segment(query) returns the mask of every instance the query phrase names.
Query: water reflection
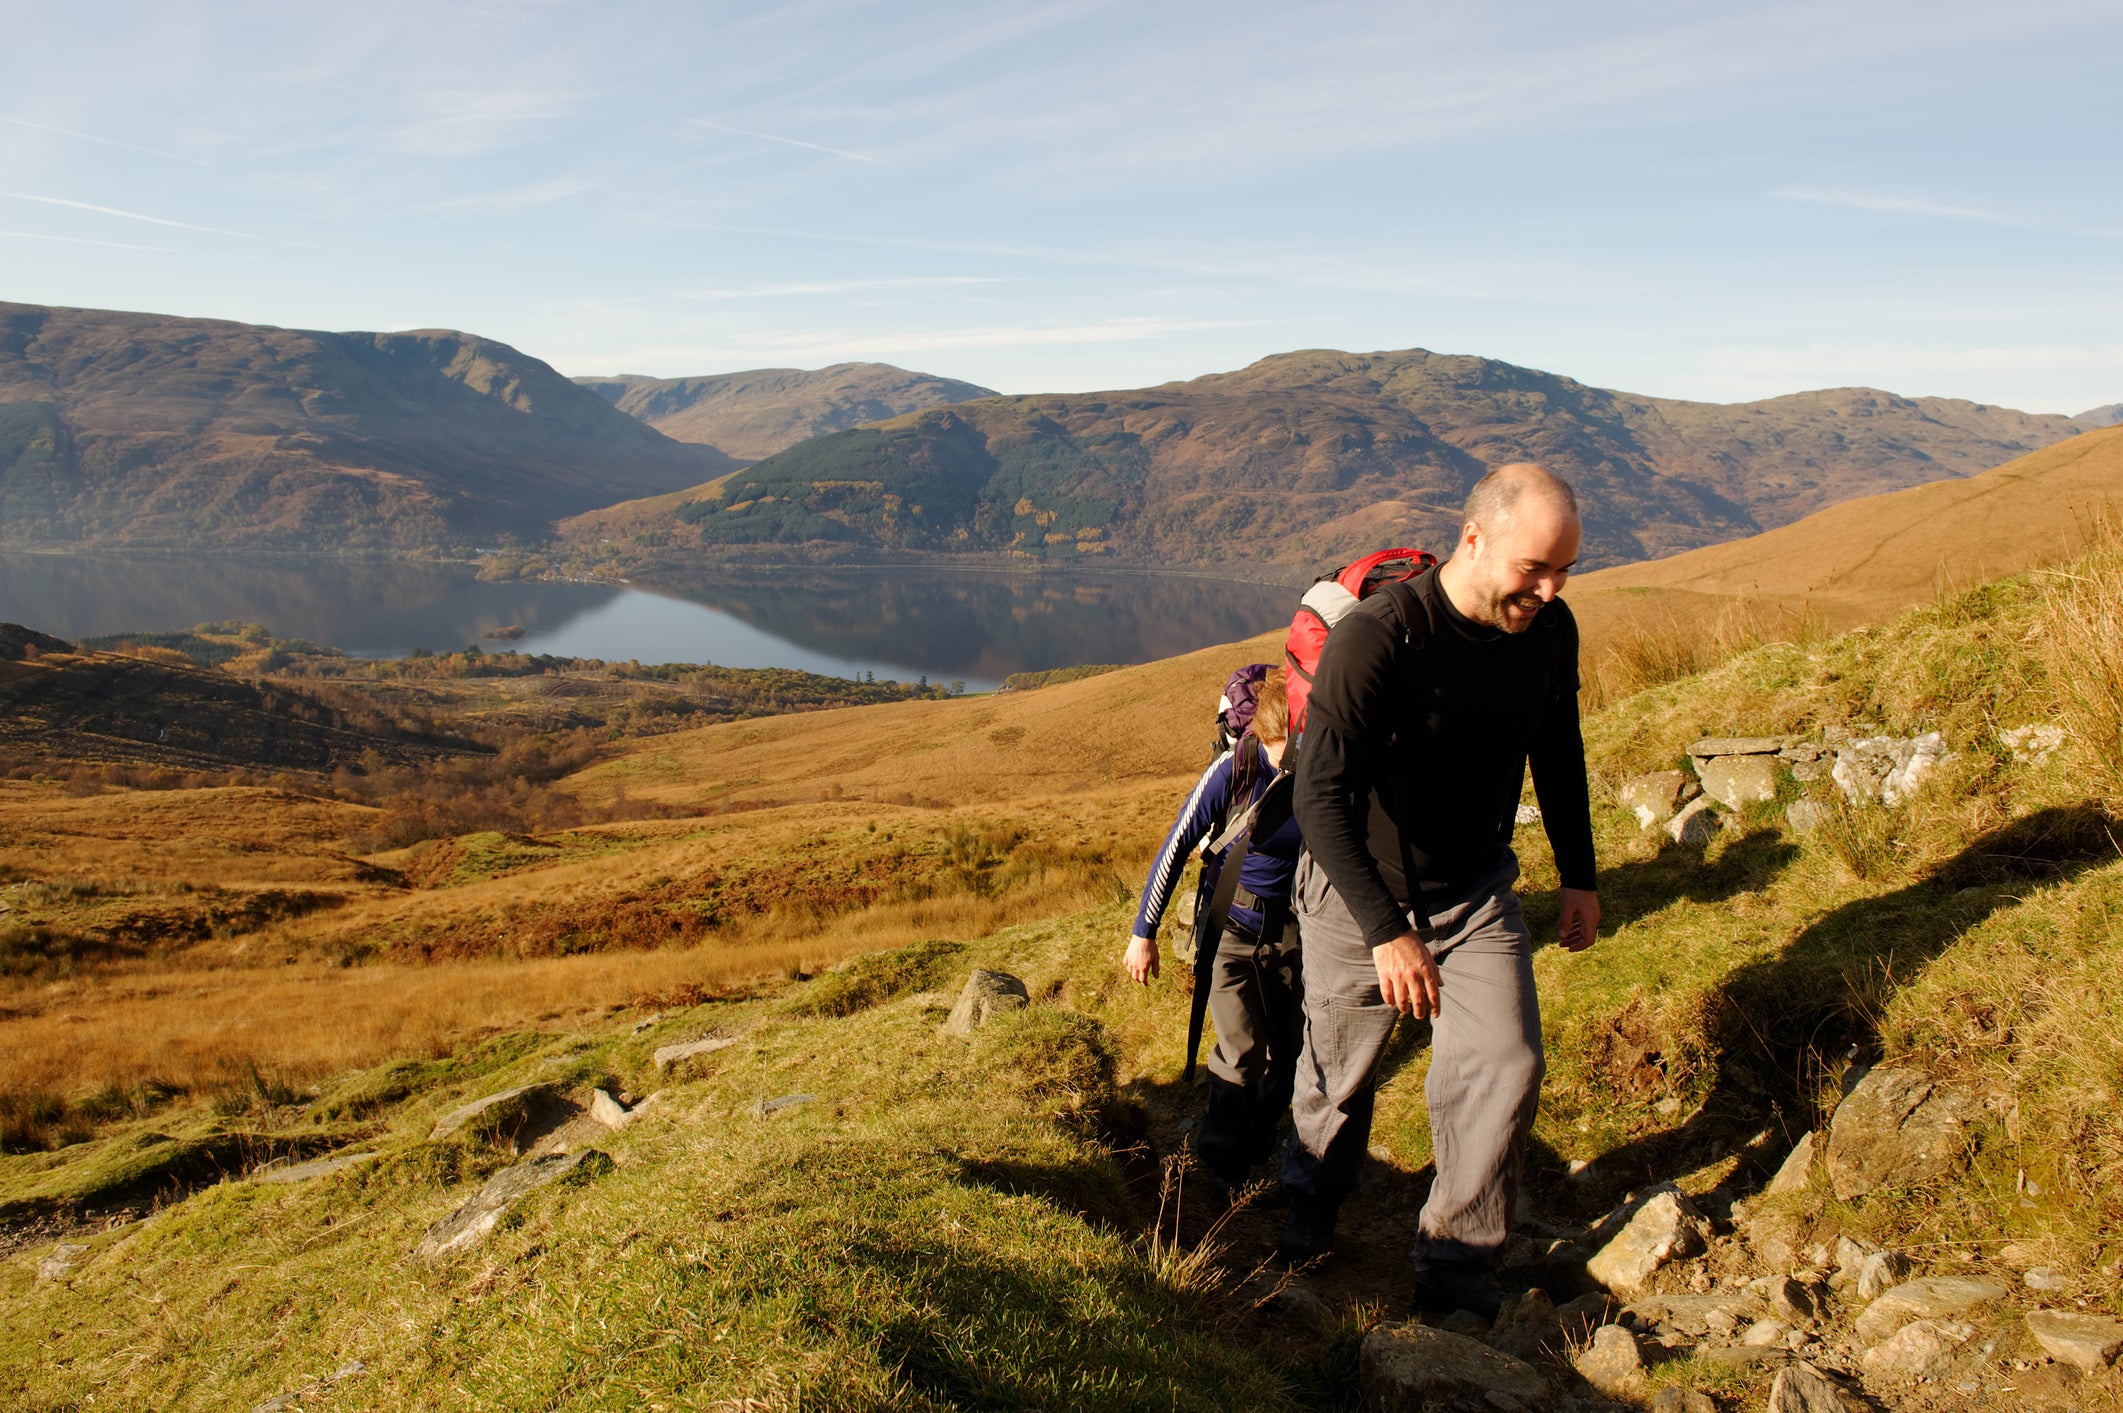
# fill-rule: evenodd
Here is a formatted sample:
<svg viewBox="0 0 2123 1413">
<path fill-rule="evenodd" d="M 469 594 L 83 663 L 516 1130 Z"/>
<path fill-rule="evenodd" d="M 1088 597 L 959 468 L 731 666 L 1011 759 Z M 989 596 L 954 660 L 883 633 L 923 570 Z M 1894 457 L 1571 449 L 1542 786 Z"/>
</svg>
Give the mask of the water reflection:
<svg viewBox="0 0 2123 1413">
<path fill-rule="evenodd" d="M 179 628 L 228 619 L 263 623 L 278 635 L 307 638 L 365 656 L 398 656 L 419 647 L 442 650 L 484 640 L 487 647 L 648 662 L 709 661 L 731 666 L 785 666 L 838 675 L 857 673 L 992 685 L 1008 673 L 1097 661 L 1142 662 L 1252 635 L 1286 621 L 1295 594 L 1280 587 L 1121 572 L 1067 578 L 921 569 L 763 570 L 752 576 L 702 574 L 638 585 L 483 584 L 464 566 L 386 562 L 0 554 L 0 618 L 66 637 Z M 505 643 L 485 636 L 512 626 L 523 635 Z"/>
</svg>

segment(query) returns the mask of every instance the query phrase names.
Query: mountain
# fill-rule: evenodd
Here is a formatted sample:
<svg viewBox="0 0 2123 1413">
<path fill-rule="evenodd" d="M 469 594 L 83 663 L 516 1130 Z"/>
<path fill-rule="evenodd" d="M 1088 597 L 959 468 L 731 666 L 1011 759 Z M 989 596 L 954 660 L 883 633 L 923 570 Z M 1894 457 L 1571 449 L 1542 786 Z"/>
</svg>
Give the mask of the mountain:
<svg viewBox="0 0 2123 1413">
<path fill-rule="evenodd" d="M 766 369 L 711 376 L 665 379 L 634 375 L 574 379 L 625 412 L 677 440 L 709 445 L 739 460 L 756 461 L 818 436 L 927 409 L 996 395 L 990 388 L 878 363 L 842 363 L 818 370 Z"/>
<path fill-rule="evenodd" d="M 2074 420 L 2095 427 L 2103 427 L 2123 423 L 2123 403 L 2113 403 L 2081 412 Z"/>
<path fill-rule="evenodd" d="M 554 519 L 618 500 L 680 489 L 735 465 L 715 450 L 671 441 L 535 359 L 503 344 L 460 332 L 329 333 L 130 313 L 0 303 L 0 544 L 291 548 L 397 547 L 542 537 Z"/>
<path fill-rule="evenodd" d="M 2095 522 L 2123 513 L 2123 426 L 2089 432 L 1980 474 L 1842 503 L 1756 537 L 1571 578 L 1567 595 L 1591 640 L 1615 623 L 1652 611 L 1711 620 L 1731 608 L 1812 618 L 1833 631 L 1876 622 L 1930 600 L 1939 590 L 2026 572 L 2077 553 Z"/>
<path fill-rule="evenodd" d="M 1493 360 L 1412 350 L 1366 354 L 1311 350 L 1268 358 L 1240 371 L 1126 392 L 989 398 L 818 437 L 659 506 L 613 507 L 561 527 L 575 544 L 654 545 L 650 558 L 739 557 L 806 544 L 810 553 L 989 551 L 1048 559 L 1100 556 L 1140 563 L 1309 570 L 1361 547 L 1400 542 L 1448 547 L 1468 488 L 1489 468 L 1512 460 L 1541 460 L 1577 484 L 1586 510 L 1588 567 L 1645 560 L 1756 534 L 1849 498 L 1970 475 L 2085 430 L 2075 421 L 1947 399 L 1903 397 L 1871 389 L 1832 389 L 1728 406 L 1636 396 Z"/>
</svg>

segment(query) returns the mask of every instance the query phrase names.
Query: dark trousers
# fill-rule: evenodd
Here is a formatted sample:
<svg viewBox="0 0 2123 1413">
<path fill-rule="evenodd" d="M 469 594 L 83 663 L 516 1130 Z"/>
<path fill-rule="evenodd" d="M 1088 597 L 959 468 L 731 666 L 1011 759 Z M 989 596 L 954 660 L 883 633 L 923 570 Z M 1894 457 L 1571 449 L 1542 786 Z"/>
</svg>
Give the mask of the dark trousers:
<svg viewBox="0 0 2123 1413">
<path fill-rule="evenodd" d="M 1441 1010 L 1432 1023 L 1431 1062 L 1426 1088 L 1437 1174 L 1412 1243 L 1417 1262 L 1483 1259 L 1499 1251 L 1509 1233 L 1522 1167 L 1524 1143 L 1534 1121 L 1544 1063 L 1529 934 L 1513 885 L 1519 869 L 1509 853 L 1466 897 L 1433 913 L 1431 949 L 1441 968 Z M 1293 1134 L 1282 1174 L 1296 1210 L 1329 1224 L 1354 1182 L 1369 1145 L 1379 1064 L 1399 1014 L 1383 1002 L 1371 953 L 1355 921 L 1309 854 L 1300 856 L 1295 883 L 1295 903 L 1310 975 L 1304 1000 L 1305 1032 L 1293 1104 Z"/>
<path fill-rule="evenodd" d="M 1303 966 L 1296 925 L 1278 910 L 1271 910 L 1264 921 L 1265 941 L 1237 927 L 1228 927 L 1218 947 L 1208 1009 L 1217 1041 L 1206 1065 L 1210 1073 L 1208 1103 L 1196 1145 L 1203 1164 L 1216 1176 L 1236 1187 L 1249 1169 L 1273 1156 L 1278 1123 L 1289 1105 L 1302 1039 Z"/>
</svg>

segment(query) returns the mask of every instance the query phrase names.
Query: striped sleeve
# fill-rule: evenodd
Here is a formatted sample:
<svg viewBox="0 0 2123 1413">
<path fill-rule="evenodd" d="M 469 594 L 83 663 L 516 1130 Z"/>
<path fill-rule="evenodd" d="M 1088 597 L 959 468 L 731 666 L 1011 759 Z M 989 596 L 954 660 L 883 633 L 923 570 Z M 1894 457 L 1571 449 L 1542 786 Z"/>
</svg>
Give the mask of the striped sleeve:
<svg viewBox="0 0 2123 1413">
<path fill-rule="evenodd" d="M 1134 935 L 1153 939 L 1183 872 L 1188 854 L 1203 840 L 1209 837 L 1226 812 L 1231 798 L 1233 779 L 1233 757 L 1229 750 L 1218 755 L 1196 783 L 1179 812 L 1150 870 L 1135 922 Z"/>
</svg>

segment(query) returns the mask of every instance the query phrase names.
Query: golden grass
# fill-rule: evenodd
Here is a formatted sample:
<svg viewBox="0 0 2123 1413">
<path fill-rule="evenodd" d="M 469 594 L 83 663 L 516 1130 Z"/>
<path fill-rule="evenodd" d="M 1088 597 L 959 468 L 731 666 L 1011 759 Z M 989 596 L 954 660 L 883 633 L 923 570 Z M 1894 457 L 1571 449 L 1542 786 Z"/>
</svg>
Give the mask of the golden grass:
<svg viewBox="0 0 2123 1413">
<path fill-rule="evenodd" d="M 2093 530 L 2099 547 L 2071 569 L 2054 573 L 2038 624 L 2043 660 L 2057 699 L 2058 723 L 2075 743 L 2090 771 L 2089 784 L 2110 809 L 2123 809 L 2123 526 L 2105 516 Z"/>
</svg>

